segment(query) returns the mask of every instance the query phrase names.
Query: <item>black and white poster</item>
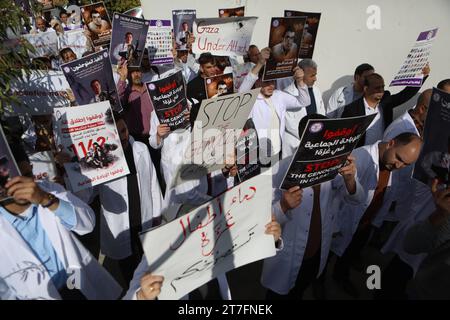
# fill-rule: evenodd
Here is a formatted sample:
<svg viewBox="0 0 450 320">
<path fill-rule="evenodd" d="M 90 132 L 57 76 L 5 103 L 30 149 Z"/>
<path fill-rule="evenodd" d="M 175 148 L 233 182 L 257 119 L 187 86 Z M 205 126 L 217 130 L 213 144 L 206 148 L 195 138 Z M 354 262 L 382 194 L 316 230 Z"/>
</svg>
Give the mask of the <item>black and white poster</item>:
<svg viewBox="0 0 450 320">
<path fill-rule="evenodd" d="M 321 13 L 304 12 L 298 11 L 285 10 L 284 14 L 286 18 L 287 17 L 306 17 L 306 23 L 303 30 L 303 34 L 300 49 L 299 55 L 299 59 L 304 59 L 309 58 L 310 60 L 313 56 L 314 49 L 318 31 L 319 23 L 320 23 Z"/>
<path fill-rule="evenodd" d="M 286 190 L 292 187 L 297 186 L 304 188 L 316 185 L 331 180 L 337 175 L 340 168 L 345 165 L 347 157 L 353 150 L 364 133 L 372 121 L 375 115 L 338 119 L 309 119 L 300 140 L 299 146 L 280 187 L 280 189 Z"/>
<path fill-rule="evenodd" d="M 175 39 L 176 49 L 179 50 L 188 50 L 187 45 L 188 39 L 193 33 L 193 24 L 196 17 L 196 10 L 186 9 L 181 10 L 172 10 L 172 14 L 173 30 Z"/>
<path fill-rule="evenodd" d="M 252 119 L 248 119 L 245 125 L 237 142 L 236 147 L 236 163 L 238 170 L 238 182 L 241 183 L 261 173 L 261 168 L 258 162 L 258 147 L 259 149 L 258 137 L 256 129 Z"/>
</svg>

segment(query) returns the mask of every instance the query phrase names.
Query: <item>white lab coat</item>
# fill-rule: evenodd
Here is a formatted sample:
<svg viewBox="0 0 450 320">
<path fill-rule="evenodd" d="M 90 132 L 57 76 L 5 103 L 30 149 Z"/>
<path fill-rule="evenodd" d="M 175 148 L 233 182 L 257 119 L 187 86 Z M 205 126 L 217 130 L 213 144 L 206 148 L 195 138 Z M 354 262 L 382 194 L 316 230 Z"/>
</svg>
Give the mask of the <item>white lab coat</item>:
<svg viewBox="0 0 450 320">
<path fill-rule="evenodd" d="M 294 154 L 298 147 L 300 140 L 298 129 L 299 124 L 302 118 L 307 115 L 306 108 L 302 108 L 301 110 L 287 110 L 286 115 L 286 126 L 284 134 L 282 150 L 283 158 L 286 155 Z M 303 106 L 308 106 L 311 102 L 307 86 L 298 89 L 294 81 L 290 81 L 292 82 L 286 87 L 283 90 L 291 95 L 296 96 L 302 96 Z M 325 108 L 322 99 L 321 93 L 318 87 L 313 86 L 317 109 L 317 113 L 324 115 L 326 114 Z"/>
<path fill-rule="evenodd" d="M 81 291 L 87 299 L 118 299 L 122 289 L 108 273 L 79 241 L 71 231 L 73 231 L 81 235 L 91 232 L 94 228 L 95 218 L 93 211 L 89 206 L 57 184 L 46 182 L 39 182 L 42 189 L 53 194 L 62 200 L 70 202 L 74 207 L 77 222 L 75 227 L 70 231 L 63 225 L 58 217 L 49 209 L 38 206 L 38 216 L 43 227 L 59 259 L 69 273 L 68 275 L 75 274 L 75 270 L 79 269 L 81 280 Z M 16 299 L 61 299 L 60 295 L 52 282 L 48 273 L 33 252 L 13 226 L 0 215 L 0 254 L 1 258 L 0 269 L 0 275 L 9 287 L 10 291 L 15 293 Z"/>
<path fill-rule="evenodd" d="M 261 282 L 263 286 L 279 294 L 287 295 L 294 286 L 303 261 L 303 257 L 308 240 L 311 216 L 313 207 L 314 197 L 313 189 L 310 187 L 303 190 L 302 202 L 300 206 L 285 213 L 283 213 L 280 206 L 280 202 L 282 191 L 278 189 L 282 181 L 292 159 L 292 156 L 284 159 L 280 162 L 280 169 L 277 174 L 273 176 L 274 198 L 272 208 L 277 220 L 282 225 L 282 237 L 284 245 L 283 250 L 277 252 L 276 256 L 264 260 Z M 321 223 L 321 255 L 319 271 L 317 276 L 320 276 L 326 264 L 334 229 L 335 215 L 340 202 L 344 201 L 350 205 L 356 205 L 364 201 L 365 196 L 362 187 L 356 178 L 356 193 L 352 195 L 349 194 L 344 183 L 342 176 L 338 175 L 335 179 L 321 184 L 320 197 Z"/>
<path fill-rule="evenodd" d="M 373 198 L 375 188 L 377 187 L 379 174 L 379 154 L 378 145 L 380 141 L 374 144 L 361 147 L 354 150 L 352 154 L 356 159 L 356 164 L 359 180 L 365 192 L 365 199 L 361 204 L 354 206 L 343 205 L 339 210 L 338 215 L 338 233 L 332 242 L 331 250 L 339 256 L 341 256 L 349 245 L 363 215 Z M 387 212 L 386 207 L 390 206 L 392 199 L 395 198 L 395 190 L 391 189 L 392 179 L 391 173 L 383 199 L 383 204 L 378 213 Z M 374 221 L 377 220 L 382 221 L 384 217 L 377 214 Z"/>
<path fill-rule="evenodd" d="M 101 239 L 101 250 L 107 257 L 118 260 L 126 258 L 132 254 L 130 234 L 128 192 L 127 177 L 125 176 L 103 184 L 90 189 L 83 194 L 84 198 L 88 193 L 91 200 L 97 193 L 100 197 L 101 207 L 101 229 L 100 233 Z M 137 179 L 140 196 L 142 231 L 152 227 L 152 221 L 161 215 L 162 205 L 163 200 L 155 169 L 150 157 L 148 149 L 145 144 L 136 141 L 130 136 L 129 140 L 130 146 L 133 151 L 134 162 L 137 173 Z"/>
<path fill-rule="evenodd" d="M 327 109 L 327 116 L 330 118 L 340 118 L 344 110 L 345 106 L 351 103 L 355 100 L 361 97 L 361 94 L 357 94 L 355 98 L 355 93 L 353 89 L 353 85 L 349 85 L 342 87 L 338 88 L 331 96 L 329 99 Z"/>
</svg>

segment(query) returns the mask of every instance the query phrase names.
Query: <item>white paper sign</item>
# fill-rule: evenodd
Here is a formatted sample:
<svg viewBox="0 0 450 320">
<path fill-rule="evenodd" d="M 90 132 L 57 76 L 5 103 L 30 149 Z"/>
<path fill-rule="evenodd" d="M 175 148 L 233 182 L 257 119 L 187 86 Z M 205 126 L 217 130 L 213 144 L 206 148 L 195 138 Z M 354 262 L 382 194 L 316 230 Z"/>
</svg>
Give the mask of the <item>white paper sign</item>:
<svg viewBox="0 0 450 320">
<path fill-rule="evenodd" d="M 180 218 L 140 236 L 151 273 L 164 276 L 164 282 L 158 299 L 178 299 L 212 279 L 228 271 L 249 263 L 275 255 L 274 237 L 265 233 L 265 225 L 271 221 L 271 208 L 272 188 L 271 175 L 259 175 L 245 182 Z"/>
<path fill-rule="evenodd" d="M 85 35 L 83 29 L 75 29 L 77 30 L 63 32 L 65 33 L 58 37 L 58 49 L 61 50 L 68 47 L 72 49 L 76 55 L 79 60 L 85 52 L 90 51 L 91 46 L 90 41 Z"/>
<path fill-rule="evenodd" d="M 412 86 L 421 87 L 423 78 L 422 70 L 428 62 L 429 57 L 431 53 L 432 42 L 433 42 L 436 36 L 438 29 L 435 29 L 421 32 L 401 68 L 390 84 L 390 86 Z"/>
<path fill-rule="evenodd" d="M 57 56 L 58 54 L 58 38 L 56 32 L 52 29 L 49 31 L 35 34 L 31 34 L 23 35 L 26 40 L 36 49 L 36 53 L 29 52 L 30 58 L 34 58 L 46 56 L 52 56 L 50 55 Z"/>
<path fill-rule="evenodd" d="M 194 23 L 193 29 L 195 40 L 192 49 L 195 54 L 200 54 L 204 52 L 210 52 L 214 55 L 233 56 L 242 56 L 246 54 L 252 38 L 253 31 L 257 18 L 258 17 L 234 17 L 232 18 L 218 18 L 196 19 Z"/>
<path fill-rule="evenodd" d="M 69 107 L 70 103 L 67 90 L 71 89 L 62 71 L 52 71 L 38 70 L 36 71 L 31 71 L 31 73 L 28 77 L 23 71 L 23 77 L 15 80 L 11 83 L 11 95 L 16 96 L 20 103 L 8 107 L 6 111 L 8 113 L 39 115 L 42 114 L 51 114 L 54 107 Z"/>
<path fill-rule="evenodd" d="M 32 169 L 33 173 L 34 179 L 40 181 L 47 181 L 54 182 L 54 179 L 57 175 L 57 170 L 55 164 L 53 155 L 51 151 L 45 151 L 43 152 L 39 152 L 29 155 L 29 159 L 33 167 Z"/>
<path fill-rule="evenodd" d="M 104 101 L 78 107 L 60 108 L 56 108 L 53 113 L 54 117 L 54 128 L 56 137 L 57 145 L 62 144 L 65 151 L 72 155 L 78 162 L 65 163 L 65 168 L 69 178 L 72 191 L 77 191 L 109 181 L 127 175 L 129 172 L 115 123 L 113 118 L 109 101 Z"/>
</svg>

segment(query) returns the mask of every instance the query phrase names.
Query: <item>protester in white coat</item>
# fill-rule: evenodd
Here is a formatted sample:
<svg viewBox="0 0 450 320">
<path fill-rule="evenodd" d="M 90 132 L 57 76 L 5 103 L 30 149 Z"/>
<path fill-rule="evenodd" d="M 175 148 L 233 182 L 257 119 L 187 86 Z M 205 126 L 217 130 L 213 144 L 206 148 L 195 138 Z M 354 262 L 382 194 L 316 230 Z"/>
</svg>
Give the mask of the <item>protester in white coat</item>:
<svg viewBox="0 0 450 320">
<path fill-rule="evenodd" d="M 57 184 L 46 182 L 35 183 L 32 178 L 22 176 L 11 179 L 6 185 L 9 194 L 13 197 L 13 201 L 8 203 L 3 202 L 0 208 L 0 253 L 2 260 L 0 267 L 0 278 L 3 285 L 8 287 L 7 291 L 8 298 L 14 299 L 117 299 L 122 290 L 112 277 L 103 269 L 89 252 L 77 239 L 73 232 L 83 235 L 92 231 L 95 223 L 94 213 L 90 207 Z"/>
<path fill-rule="evenodd" d="M 273 185 L 274 191 L 273 208 L 277 221 L 282 225 L 282 235 L 284 246 L 283 250 L 278 252 L 276 256 L 266 259 L 264 263 L 261 281 L 264 287 L 269 288 L 266 299 L 301 299 L 304 291 L 322 272 L 326 265 L 334 228 L 335 210 L 341 201 L 354 205 L 358 204 L 364 200 L 364 192 L 356 177 L 356 169 L 353 156 L 348 158 L 349 163 L 340 170 L 341 175 L 330 181 L 323 183 L 319 186 L 310 187 L 300 190 L 298 186 L 282 192 L 278 188 L 281 184 L 294 155 L 291 155 L 280 162 L 278 174 L 273 176 Z M 322 118 L 313 114 L 304 118 L 300 123 L 298 131 L 303 131 L 309 118 Z"/>
<path fill-rule="evenodd" d="M 339 211 L 338 217 L 339 221 L 339 233 L 332 241 L 332 251 L 339 256 L 336 263 L 333 277 L 344 290 L 353 297 L 359 296 L 349 277 L 349 269 L 351 264 L 359 255 L 369 239 L 372 231 L 371 224 L 379 212 L 385 212 L 383 205 L 390 204 L 390 200 L 395 196 L 390 188 L 391 182 L 391 172 L 415 162 L 419 155 L 422 142 L 418 136 L 410 133 L 403 133 L 388 142 L 381 142 L 355 149 L 353 155 L 356 159 L 356 163 L 359 180 L 366 192 L 366 199 L 361 205 L 350 207 L 344 205 Z"/>
</svg>

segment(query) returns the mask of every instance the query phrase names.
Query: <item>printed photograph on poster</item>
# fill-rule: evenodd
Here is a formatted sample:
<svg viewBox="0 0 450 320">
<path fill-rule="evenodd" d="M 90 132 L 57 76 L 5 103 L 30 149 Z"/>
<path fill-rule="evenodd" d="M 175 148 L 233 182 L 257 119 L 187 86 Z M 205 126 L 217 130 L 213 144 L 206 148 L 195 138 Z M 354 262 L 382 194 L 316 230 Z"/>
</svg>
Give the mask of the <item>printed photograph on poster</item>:
<svg viewBox="0 0 450 320">
<path fill-rule="evenodd" d="M 233 17 L 243 17 L 245 12 L 245 6 L 240 7 L 234 8 L 229 8 L 219 9 L 219 16 L 220 18 Z"/>
<path fill-rule="evenodd" d="M 424 141 L 420 156 L 416 162 L 414 170 L 413 177 L 425 184 L 431 186 L 433 179 L 438 179 L 438 189 L 444 189 L 450 187 L 450 94 L 435 88 L 433 88 L 431 100 L 428 108 L 423 137 Z"/>
<path fill-rule="evenodd" d="M 150 23 L 147 35 L 146 42 L 146 47 L 148 51 L 149 60 L 151 65 L 158 65 L 169 64 L 173 63 L 173 55 L 172 50 L 173 46 L 172 35 L 171 20 L 150 20 Z"/>
<path fill-rule="evenodd" d="M 111 64 L 109 60 L 108 50 L 104 49 L 77 60 L 61 65 L 61 68 L 74 95 L 79 106 L 102 101 L 109 101 L 114 111 L 119 111 L 122 109 L 114 81 Z"/>
<path fill-rule="evenodd" d="M 64 8 L 58 6 L 43 12 L 43 16 L 50 26 L 58 30 L 58 27 L 54 24 L 59 24 L 64 31 L 77 30 L 83 29 L 81 18 L 81 9 L 77 4 L 72 4 Z"/>
<path fill-rule="evenodd" d="M 293 75 L 292 70 L 296 67 L 303 33 L 304 26 L 306 22 L 306 17 L 292 17 L 290 18 L 272 18 L 271 23 L 269 39 L 269 48 L 272 50 L 270 56 L 266 63 L 264 70 L 263 79 L 264 81 L 290 77 Z"/>
<path fill-rule="evenodd" d="M 232 72 L 227 74 L 225 74 L 207 78 L 204 79 L 206 94 L 207 92 L 207 99 L 215 98 L 218 97 L 234 93 L 233 76 Z"/>
<path fill-rule="evenodd" d="M 231 62 L 229 57 L 227 56 L 213 56 L 214 58 L 215 63 L 216 75 L 222 75 L 225 73 L 233 73 L 233 67 L 231 66 Z"/>
<path fill-rule="evenodd" d="M 54 118 L 54 127 L 57 145 L 62 145 L 64 151 L 68 153 L 78 161 L 64 164 L 65 169 L 69 179 L 72 191 L 78 191 L 90 187 L 127 175 L 129 172 L 123 151 L 119 135 L 117 131 L 111 108 L 108 101 L 104 101 L 84 106 L 55 109 L 53 114 Z"/>
<path fill-rule="evenodd" d="M 261 168 L 258 162 L 258 147 L 259 149 L 258 137 L 256 129 L 252 119 L 248 119 L 244 126 L 236 145 L 236 163 L 238 170 L 238 183 L 241 183 L 261 173 Z"/>
<path fill-rule="evenodd" d="M 337 175 L 340 168 L 345 165 L 347 157 L 353 150 L 364 133 L 376 115 L 372 115 L 338 119 L 308 119 L 305 129 L 301 137 L 299 146 L 286 173 L 282 183 L 279 189 L 287 190 L 295 186 L 302 188 L 310 187 L 333 179 Z"/>
<path fill-rule="evenodd" d="M 140 66 L 146 41 L 149 24 L 149 21 L 143 19 L 132 17 L 122 14 L 114 13 L 113 18 L 113 22 L 111 43 L 110 60 L 113 65 L 121 65 L 126 61 L 128 66 Z"/>
<path fill-rule="evenodd" d="M 49 57 L 49 58 L 53 57 L 57 57 L 59 52 L 58 49 L 58 38 L 56 33 L 53 29 L 49 29 L 48 31 L 40 33 L 34 34 L 29 34 L 21 35 L 35 48 L 35 52 L 28 51 L 30 58 Z"/>
<path fill-rule="evenodd" d="M 423 79 L 422 69 L 425 67 L 429 60 L 431 52 L 432 45 L 437 34 L 438 28 L 421 32 L 399 71 L 390 84 L 390 86 L 414 86 L 421 87 Z"/>
<path fill-rule="evenodd" d="M 252 262 L 276 255 L 273 236 L 265 234 L 265 225 L 271 221 L 271 202 L 272 194 L 271 175 L 259 175 L 229 190 L 218 197 L 204 204 L 183 216 L 160 227 L 141 234 L 141 240 L 150 273 L 164 276 L 164 283 L 158 296 L 159 300 L 174 300 L 178 299 L 212 279 L 229 271 Z"/>
<path fill-rule="evenodd" d="M 321 13 L 303 12 L 299 11 L 285 10 L 283 15 L 286 17 L 306 17 L 306 24 L 305 24 L 301 43 L 299 55 L 299 59 L 304 59 L 309 58 L 310 60 L 313 56 L 314 49 L 318 31 L 319 23 L 320 23 Z"/>
<path fill-rule="evenodd" d="M 39 152 L 35 153 L 29 155 L 29 159 L 32 166 L 33 175 L 35 180 L 41 181 L 45 181 L 54 182 L 54 180 L 57 176 L 57 170 L 52 152 L 48 151 Z"/>
<path fill-rule="evenodd" d="M 90 36 L 92 42 L 95 47 L 103 46 L 107 46 L 110 44 L 112 29 L 111 23 L 108 14 L 107 10 L 103 2 L 97 2 L 97 3 L 86 5 L 81 7 L 81 12 L 84 23 L 87 26 Z"/>
<path fill-rule="evenodd" d="M 222 56 L 245 56 L 250 45 L 255 24 L 256 24 L 257 17 L 232 17 L 230 18 L 218 18 L 196 19 L 194 22 L 193 33 L 194 31 L 194 41 L 192 47 L 193 53 L 199 55 L 204 52 L 209 52 L 213 55 Z"/>
<path fill-rule="evenodd" d="M 70 59 L 75 58 L 75 60 L 81 58 L 86 52 L 90 52 L 93 48 L 89 38 L 87 38 L 83 29 L 78 29 L 74 30 L 68 31 L 58 37 L 58 43 L 59 55 L 63 62 L 68 58 Z"/>
<path fill-rule="evenodd" d="M 25 143 L 33 144 L 33 152 L 40 152 L 47 151 L 56 150 L 53 127 L 53 119 L 52 114 L 45 114 L 43 115 L 33 115 L 31 118 L 32 126 L 25 133 L 23 137 Z"/>
<path fill-rule="evenodd" d="M 203 100 L 200 106 L 198 114 L 190 138 L 190 143 L 184 151 L 181 165 L 177 168 L 176 173 L 171 185 L 173 186 L 178 185 L 190 180 L 196 179 L 214 171 L 224 168 L 227 163 L 233 163 L 235 160 L 235 150 L 236 142 L 239 137 L 251 111 L 259 93 L 259 89 L 255 89 L 244 93 L 237 93 L 215 98 Z M 227 146 L 233 146 L 233 148 L 227 148 Z M 202 134 L 198 134 L 201 130 Z"/>
<path fill-rule="evenodd" d="M 191 123 L 185 119 L 185 113 L 189 110 L 186 96 L 186 92 L 183 75 L 181 71 L 178 72 L 166 78 L 152 82 L 146 83 L 147 90 L 160 123 L 169 125 L 171 131 L 181 128 L 187 128 Z"/>
<path fill-rule="evenodd" d="M 172 10 L 172 18 L 176 47 L 177 50 L 188 50 L 187 43 L 188 39 L 193 33 L 193 24 L 196 17 L 196 10 L 186 9 L 181 10 Z"/>
<path fill-rule="evenodd" d="M 21 174 L 16 163 L 15 159 L 12 154 L 5 135 L 2 127 L 0 125 L 0 202 L 12 198 L 7 195 L 7 191 L 5 185 L 10 179 L 16 176 L 20 176 Z"/>
</svg>

